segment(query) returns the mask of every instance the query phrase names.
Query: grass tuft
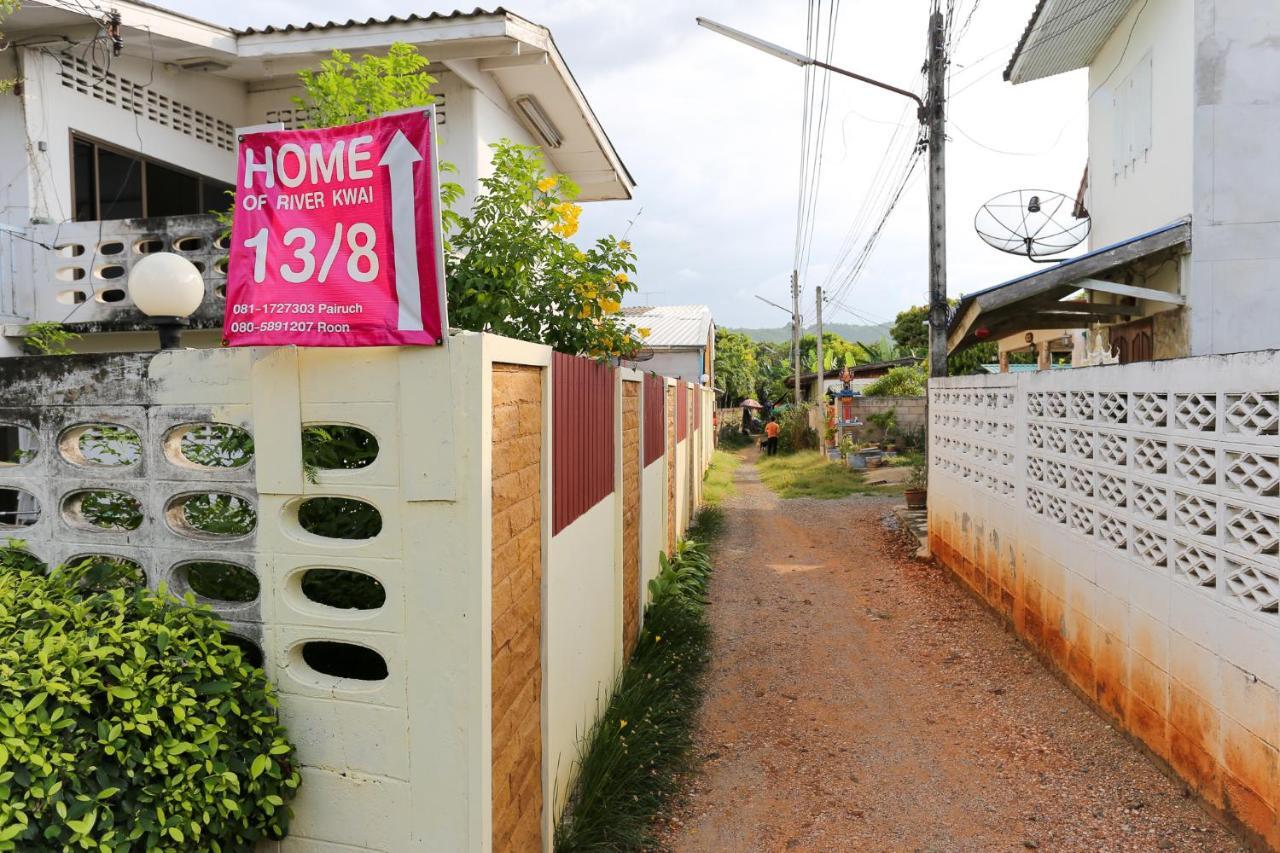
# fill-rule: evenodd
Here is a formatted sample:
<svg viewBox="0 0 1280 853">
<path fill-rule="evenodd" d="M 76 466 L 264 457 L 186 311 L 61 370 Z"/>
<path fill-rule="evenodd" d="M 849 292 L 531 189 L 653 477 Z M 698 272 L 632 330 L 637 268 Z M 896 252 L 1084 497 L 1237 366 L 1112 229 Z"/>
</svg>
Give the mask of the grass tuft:
<svg viewBox="0 0 1280 853">
<path fill-rule="evenodd" d="M 559 853 L 570 851 L 626 851 L 655 849 L 654 818 L 679 788 L 681 775 L 690 765 L 696 714 L 703 695 L 702 678 L 709 659 L 709 625 L 705 613 L 705 595 L 712 564 L 703 545 L 691 539 L 680 542 L 669 560 L 663 554 L 661 571 L 649 584 L 650 600 L 636 648 L 616 684 L 612 699 L 581 745 L 577 777 L 555 833 L 554 849 Z M 708 508 L 699 513 L 691 529 L 714 535 L 723 520 L 720 510 Z"/>
<path fill-rule="evenodd" d="M 850 469 L 842 464 L 828 461 L 815 452 L 802 452 L 788 455 L 762 456 L 757 463 L 762 482 L 782 499 L 800 498 L 837 499 L 856 494 L 880 495 L 900 493 L 901 486 L 871 486 L 866 484 L 864 473 Z"/>
<path fill-rule="evenodd" d="M 741 458 L 734 454 L 718 449 L 713 454 L 710 465 L 704 479 L 703 498 L 708 506 L 717 506 L 734 494 L 733 473 L 741 463 Z"/>
</svg>

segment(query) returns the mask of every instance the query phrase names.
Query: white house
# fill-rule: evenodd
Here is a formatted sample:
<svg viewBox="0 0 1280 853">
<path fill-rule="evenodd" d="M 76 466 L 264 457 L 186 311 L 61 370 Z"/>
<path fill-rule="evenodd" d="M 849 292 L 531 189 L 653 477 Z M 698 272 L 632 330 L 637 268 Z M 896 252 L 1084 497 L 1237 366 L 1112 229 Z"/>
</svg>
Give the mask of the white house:
<svg viewBox="0 0 1280 853">
<path fill-rule="evenodd" d="M 634 366 L 648 372 L 713 386 L 715 329 L 710 308 L 705 305 L 679 305 L 675 306 L 641 306 L 624 308 L 622 312 L 634 329 L 647 329 L 642 350 Z"/>
<path fill-rule="evenodd" d="M 1039 0 L 1004 76 L 1017 85 L 1088 67 L 1089 151 L 1086 178 L 1079 202 L 1093 216 L 1089 252 L 1072 260 L 963 298 L 950 328 L 951 349 L 1036 329 L 1103 327 L 1125 362 L 1280 347 L 1280 332 L 1274 321 L 1280 300 L 1280 172 L 1270 166 L 1280 132 L 1280 4 L 1223 0 Z M 1090 294 L 1090 302 L 1066 301 L 1082 290 Z"/>
<path fill-rule="evenodd" d="M 208 211 L 225 207 L 224 192 L 234 179 L 236 128 L 275 122 L 293 127 L 303 118 L 291 98 L 301 93 L 296 72 L 315 67 L 335 48 L 357 55 L 382 51 L 394 42 L 410 42 L 431 60 L 438 103 L 442 157 L 456 165 L 467 203 L 489 166 L 489 144 L 504 138 L 542 147 L 552 169 L 569 175 L 582 188 L 581 201 L 631 198 L 634 183 L 558 50 L 549 30 L 504 10 L 442 13 L 236 31 L 141 2 L 120 1 L 104 12 L 94 5 L 31 0 L 3 22 L 8 49 L 0 53 L 0 78 L 18 81 L 12 94 L 0 97 L 0 353 L 12 355 L 29 321 L 57 321 L 94 334 L 81 342 L 88 349 L 146 348 L 142 337 L 120 337 L 142 321 L 123 287 L 131 263 L 146 252 L 166 250 L 186 255 L 204 270 L 208 293 L 188 342 L 215 344 L 222 315 L 225 251 Z"/>
</svg>

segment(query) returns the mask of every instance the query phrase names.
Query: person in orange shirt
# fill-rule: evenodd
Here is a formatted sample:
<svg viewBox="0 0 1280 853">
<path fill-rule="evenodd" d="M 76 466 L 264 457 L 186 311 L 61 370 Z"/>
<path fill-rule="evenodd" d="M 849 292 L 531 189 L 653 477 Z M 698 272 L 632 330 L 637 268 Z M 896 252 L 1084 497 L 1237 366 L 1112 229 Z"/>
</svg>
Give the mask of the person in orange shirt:
<svg viewBox="0 0 1280 853">
<path fill-rule="evenodd" d="M 766 440 L 766 453 L 771 456 L 777 454 L 778 438 L 780 427 L 773 416 L 765 426 Z"/>
</svg>

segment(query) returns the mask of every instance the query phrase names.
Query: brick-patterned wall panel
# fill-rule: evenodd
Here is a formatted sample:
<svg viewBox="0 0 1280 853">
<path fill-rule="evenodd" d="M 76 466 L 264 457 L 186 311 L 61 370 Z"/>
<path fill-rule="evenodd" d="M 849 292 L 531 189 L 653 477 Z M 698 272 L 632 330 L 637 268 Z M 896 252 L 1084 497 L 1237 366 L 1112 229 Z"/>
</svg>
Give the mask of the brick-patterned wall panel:
<svg viewBox="0 0 1280 853">
<path fill-rule="evenodd" d="M 689 418 L 689 396 L 688 383 L 682 381 L 677 384 L 676 411 L 677 425 L 676 430 L 676 441 L 683 441 L 687 437 Z"/>
<path fill-rule="evenodd" d="M 667 496 L 668 504 L 667 543 L 668 553 L 673 552 L 676 540 L 676 531 L 678 523 L 676 516 L 676 454 L 675 450 L 677 422 L 675 401 L 676 389 L 670 386 L 666 391 L 667 428 L 668 446 L 670 450 L 667 456 Z"/>
<path fill-rule="evenodd" d="M 542 377 L 540 368 L 494 364 L 493 371 L 492 528 L 492 740 L 493 851 L 541 850 L 542 771 L 540 701 L 541 697 L 541 517 Z"/>
<path fill-rule="evenodd" d="M 623 633 L 624 655 L 629 657 L 637 638 L 639 617 L 640 509 L 640 383 L 624 381 L 622 405 L 623 555 Z"/>
</svg>

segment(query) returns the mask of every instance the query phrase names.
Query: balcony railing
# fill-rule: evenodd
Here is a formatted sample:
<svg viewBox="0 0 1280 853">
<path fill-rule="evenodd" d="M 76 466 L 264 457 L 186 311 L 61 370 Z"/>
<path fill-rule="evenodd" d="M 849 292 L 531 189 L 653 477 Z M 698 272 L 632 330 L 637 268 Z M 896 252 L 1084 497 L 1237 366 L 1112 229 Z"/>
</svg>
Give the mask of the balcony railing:
<svg viewBox="0 0 1280 853">
<path fill-rule="evenodd" d="M 193 327 L 204 328 L 220 327 L 224 314 L 228 240 L 222 236 L 223 228 L 211 214 L 108 221 L 94 221 L 31 226 L 25 246 L 28 262 L 23 264 L 23 249 L 15 254 L 12 301 L 18 309 L 12 313 L 28 321 L 54 321 L 87 331 L 117 331 L 150 326 L 128 296 L 127 283 L 131 267 L 149 253 L 168 251 L 187 258 L 202 272 L 207 296 L 192 319 Z"/>
</svg>

